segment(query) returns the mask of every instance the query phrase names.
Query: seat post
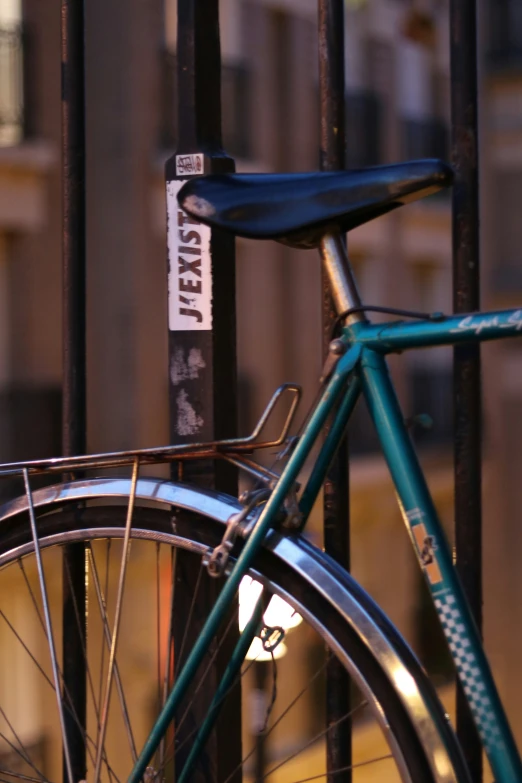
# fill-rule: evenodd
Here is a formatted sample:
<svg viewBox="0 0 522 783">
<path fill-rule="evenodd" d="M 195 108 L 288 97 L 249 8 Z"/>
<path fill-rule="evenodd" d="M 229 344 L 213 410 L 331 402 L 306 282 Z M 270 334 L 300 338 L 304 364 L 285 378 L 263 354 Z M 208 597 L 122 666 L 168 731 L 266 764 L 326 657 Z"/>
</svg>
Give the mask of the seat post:
<svg viewBox="0 0 522 783">
<path fill-rule="evenodd" d="M 323 236 L 320 242 L 319 249 L 322 260 L 330 285 L 335 307 L 338 314 L 355 307 L 360 307 L 362 303 L 348 258 L 343 240 L 338 232 L 332 232 Z M 366 321 L 365 315 L 361 312 L 350 315 L 346 320 L 348 324 Z"/>
</svg>

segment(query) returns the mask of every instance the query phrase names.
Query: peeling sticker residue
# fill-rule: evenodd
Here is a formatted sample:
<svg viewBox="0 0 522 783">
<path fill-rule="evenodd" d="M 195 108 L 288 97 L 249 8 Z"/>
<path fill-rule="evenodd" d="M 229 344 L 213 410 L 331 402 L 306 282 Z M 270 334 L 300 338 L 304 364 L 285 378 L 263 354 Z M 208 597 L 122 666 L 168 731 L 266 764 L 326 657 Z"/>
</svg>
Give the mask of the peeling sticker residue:
<svg viewBox="0 0 522 783">
<path fill-rule="evenodd" d="M 187 360 L 185 360 L 185 353 L 183 347 L 176 347 L 173 352 L 170 375 L 172 384 L 176 386 L 180 383 L 186 380 L 193 380 L 199 378 L 199 370 L 204 369 L 206 366 L 201 350 L 194 348 L 190 349 Z"/>
<path fill-rule="evenodd" d="M 185 436 L 194 435 L 202 428 L 204 421 L 196 412 L 188 400 L 188 393 L 183 389 L 181 389 L 176 399 L 177 407 L 177 431 L 179 435 Z"/>
</svg>

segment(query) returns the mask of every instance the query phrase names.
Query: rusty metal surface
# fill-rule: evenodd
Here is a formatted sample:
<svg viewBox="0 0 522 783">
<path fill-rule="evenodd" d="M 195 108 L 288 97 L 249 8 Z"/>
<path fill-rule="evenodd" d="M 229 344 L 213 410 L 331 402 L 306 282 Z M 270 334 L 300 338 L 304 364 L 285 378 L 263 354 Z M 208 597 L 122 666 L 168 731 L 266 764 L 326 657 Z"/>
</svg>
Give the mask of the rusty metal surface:
<svg viewBox="0 0 522 783">
<path fill-rule="evenodd" d="M 478 128 L 477 117 L 477 41 L 476 0 L 451 0 L 450 10 L 452 135 L 452 160 L 456 174 L 453 193 L 453 258 L 454 312 L 470 312 L 480 308 L 479 214 Z M 481 474 L 482 455 L 480 345 L 462 345 L 454 348 L 454 426 L 455 494 L 455 535 L 458 571 L 479 630 L 482 626 L 482 573 Z M 482 749 L 464 694 L 459 686 L 457 694 L 457 733 L 473 780 L 482 781 Z"/>
<path fill-rule="evenodd" d="M 86 453 L 86 262 L 85 237 L 86 229 L 85 148 L 84 0 L 61 0 L 62 107 L 62 185 L 63 191 L 62 256 L 63 276 L 63 372 L 62 445 L 65 456 Z M 65 724 L 74 781 L 86 779 L 86 753 L 85 736 L 86 714 L 86 667 L 84 651 L 86 647 L 86 598 L 85 553 L 83 544 L 73 544 L 65 548 L 63 562 L 63 679 L 66 697 Z M 64 780 L 67 779 L 64 763 Z"/>
<path fill-rule="evenodd" d="M 202 237 L 205 233 L 201 224 L 184 225 L 189 220 L 174 201 L 168 209 L 169 279 L 169 297 L 173 280 L 179 289 L 179 301 L 169 300 L 169 359 L 171 444 L 196 443 L 234 437 L 237 425 L 235 268 L 235 246 L 233 238 L 213 229 L 208 235 L 208 245 L 199 256 L 201 275 L 186 273 L 180 242 L 177 253 L 170 253 L 171 242 L 177 236 L 182 244 L 189 233 L 177 234 L 180 219 L 184 228 Z M 220 173 L 234 171 L 234 162 L 222 149 L 221 119 L 221 63 L 219 17 L 219 0 L 178 0 L 177 95 L 171 98 L 178 101 L 178 139 L 176 153 L 166 163 L 167 195 L 179 188 L 179 183 L 195 173 Z M 193 780 L 207 779 L 210 769 L 217 779 L 237 783 L 241 778 L 241 686 L 235 685 L 223 708 L 202 760 L 208 772 L 199 767 L 195 770 Z M 237 489 L 237 470 L 229 461 L 202 459 L 179 463 L 177 474 L 200 486 L 235 494 Z M 199 723 L 208 710 L 213 689 L 220 680 L 239 634 L 237 623 L 219 649 L 215 665 L 210 673 L 210 687 L 200 694 L 180 733 L 186 732 L 193 722 Z M 186 574 L 186 583 L 177 588 L 178 598 L 190 606 L 198 573 L 189 556 L 183 555 L 176 565 Z M 186 634 L 182 608 L 173 618 L 174 648 L 179 645 Z M 194 616 L 204 619 L 219 587 L 213 583 Z M 194 261 L 193 246 L 185 247 L 185 260 Z M 192 321 L 186 329 L 173 321 L 185 315 L 185 321 Z M 196 639 L 199 628 L 198 623 L 192 623 L 191 631 Z M 182 768 L 185 759 L 176 757 L 176 767 Z M 206 322 L 205 328 L 194 329 L 195 322 L 202 323 Z M 178 731 L 176 739 L 182 747 L 183 738 Z M 197 161 L 196 170 L 184 164 Z"/>
<path fill-rule="evenodd" d="M 243 453 L 249 454 L 257 450 L 270 449 L 282 446 L 288 442 L 290 428 L 295 416 L 301 396 L 301 388 L 295 384 L 285 383 L 275 391 L 251 434 L 245 437 L 160 447 L 82 455 L 7 463 L 0 464 L 0 477 L 19 474 L 25 469 L 31 474 L 90 470 L 108 468 L 131 464 L 137 457 L 141 464 L 149 464 L 176 461 L 226 458 Z M 260 437 L 279 401 L 286 391 L 292 395 L 292 400 L 278 436 L 270 440 L 261 440 Z M 256 466 L 268 476 L 274 475 L 268 469 Z"/>
<path fill-rule="evenodd" d="M 318 0 L 319 66 L 320 96 L 320 166 L 322 170 L 342 169 L 345 165 L 345 94 L 344 71 L 344 0 Z M 327 720 L 329 731 L 327 735 L 327 770 L 329 783 L 351 783 L 351 772 L 348 768 L 351 763 L 351 722 L 346 717 L 349 711 L 349 678 L 339 662 L 330 655 L 327 668 L 326 700 Z M 324 486 L 324 549 L 343 566 L 349 570 L 349 499 L 348 446 L 345 438 L 328 473 Z M 336 315 L 326 277 L 323 271 L 322 281 L 323 359 L 327 354 L 333 325 Z M 335 774 L 335 769 L 346 771 Z"/>
</svg>

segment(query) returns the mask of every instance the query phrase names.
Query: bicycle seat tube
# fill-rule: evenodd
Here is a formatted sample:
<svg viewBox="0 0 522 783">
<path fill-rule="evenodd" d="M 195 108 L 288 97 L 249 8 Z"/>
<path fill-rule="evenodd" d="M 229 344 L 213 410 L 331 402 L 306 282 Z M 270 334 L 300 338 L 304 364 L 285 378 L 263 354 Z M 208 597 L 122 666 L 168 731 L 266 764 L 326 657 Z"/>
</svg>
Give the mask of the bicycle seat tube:
<svg viewBox="0 0 522 783">
<path fill-rule="evenodd" d="M 342 313 L 352 308 L 360 307 L 362 303 L 355 281 L 353 271 L 349 262 L 344 242 L 338 231 L 332 231 L 324 236 L 320 241 L 319 250 L 325 271 L 329 281 L 335 307 L 338 314 Z M 346 318 L 347 325 L 366 321 L 365 313 L 353 313 Z"/>
</svg>

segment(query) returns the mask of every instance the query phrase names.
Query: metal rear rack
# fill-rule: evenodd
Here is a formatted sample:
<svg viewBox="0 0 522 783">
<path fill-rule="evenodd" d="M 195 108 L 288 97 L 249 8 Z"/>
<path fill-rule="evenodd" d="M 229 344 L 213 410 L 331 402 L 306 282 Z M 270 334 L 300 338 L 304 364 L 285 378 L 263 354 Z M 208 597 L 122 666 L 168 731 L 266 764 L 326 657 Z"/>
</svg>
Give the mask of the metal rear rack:
<svg viewBox="0 0 522 783">
<path fill-rule="evenodd" d="M 62 473 L 114 468 L 131 465 L 137 461 L 142 465 L 205 459 L 220 459 L 228 461 L 265 484 L 277 480 L 278 474 L 245 456 L 258 450 L 285 447 L 289 440 L 289 434 L 302 394 L 301 386 L 289 383 L 282 385 L 275 391 L 252 433 L 248 437 L 175 446 L 169 446 L 86 455 L 73 456 L 0 464 L 0 478 L 17 476 L 27 471 L 28 475 Z M 277 438 L 270 440 L 261 440 L 261 436 L 277 406 L 283 396 L 291 396 L 291 401 L 285 420 Z"/>
</svg>

